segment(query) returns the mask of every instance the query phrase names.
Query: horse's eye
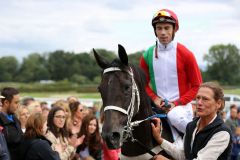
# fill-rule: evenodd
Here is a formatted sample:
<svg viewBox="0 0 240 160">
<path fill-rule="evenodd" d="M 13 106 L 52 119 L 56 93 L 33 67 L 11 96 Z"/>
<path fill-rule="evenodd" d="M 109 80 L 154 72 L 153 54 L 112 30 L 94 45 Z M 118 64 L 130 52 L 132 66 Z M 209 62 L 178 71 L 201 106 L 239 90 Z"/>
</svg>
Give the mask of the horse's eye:
<svg viewBox="0 0 240 160">
<path fill-rule="evenodd" d="M 125 92 L 126 91 L 130 89 L 130 86 L 129 85 L 125 85 L 124 88 Z"/>
</svg>

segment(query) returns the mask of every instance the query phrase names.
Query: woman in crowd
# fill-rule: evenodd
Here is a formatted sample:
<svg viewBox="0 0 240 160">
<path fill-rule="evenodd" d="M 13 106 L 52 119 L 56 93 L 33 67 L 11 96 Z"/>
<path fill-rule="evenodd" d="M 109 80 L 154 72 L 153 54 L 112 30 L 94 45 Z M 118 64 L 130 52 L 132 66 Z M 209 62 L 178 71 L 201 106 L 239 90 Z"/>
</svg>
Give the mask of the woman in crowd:
<svg viewBox="0 0 240 160">
<path fill-rule="evenodd" d="M 69 137 L 69 134 L 66 129 L 66 117 L 65 112 L 62 108 L 58 107 L 53 107 L 50 111 L 48 117 L 47 124 L 48 128 L 45 136 L 50 142 L 51 140 L 53 150 L 59 151 L 58 150 L 59 147 L 61 151 L 62 152 L 58 152 L 60 156 L 61 160 L 67 160 L 71 159 L 72 155 L 73 157 L 77 146 L 79 146 L 82 142 L 84 138 L 84 135 L 79 138 L 75 137 L 76 136 Z"/>
<path fill-rule="evenodd" d="M 196 159 L 219 160 L 226 160 L 230 157 L 232 140 L 231 139 L 231 131 L 226 126 L 218 113 L 220 111 L 224 108 L 224 95 L 222 90 L 217 84 L 210 82 L 206 82 L 201 85 L 197 93 L 196 98 L 196 111 L 197 117 L 187 125 L 186 130 L 184 137 L 184 141 L 183 146 L 175 145 L 167 141 L 161 137 L 160 131 L 160 120 L 156 118 L 154 119 L 155 123 L 152 123 L 152 127 L 153 135 L 156 140 L 166 152 L 174 158 L 179 160 L 186 159 L 191 159 L 198 160 Z M 166 158 L 160 155 L 155 157 L 156 160 L 166 160 Z"/>
<path fill-rule="evenodd" d="M 26 160 L 60 160 L 59 154 L 55 151 L 53 151 L 51 147 L 51 143 L 43 136 L 43 126 L 44 122 L 43 117 L 40 113 L 35 113 L 37 114 L 32 114 L 28 119 L 26 125 L 26 131 L 24 135 L 24 139 L 22 144 L 21 147 L 21 159 Z M 58 151 L 61 152 L 61 150 Z"/>
<path fill-rule="evenodd" d="M 61 99 L 59 100 L 58 100 L 54 103 L 51 105 L 54 107 L 58 107 L 63 108 L 65 112 L 66 120 L 67 120 L 71 117 L 71 113 L 69 107 L 69 103 L 65 100 Z"/>
<path fill-rule="evenodd" d="M 83 115 L 83 105 L 78 101 L 74 102 L 73 102 L 69 104 L 69 106 L 71 113 L 71 118 L 68 125 L 69 129 L 72 134 L 78 134 L 80 132 L 82 123 Z"/>
<path fill-rule="evenodd" d="M 99 130 L 99 126 L 97 118 L 93 115 L 91 114 L 84 117 L 81 130 L 80 133 L 80 135 L 84 135 L 86 136 L 82 144 L 78 147 L 78 151 L 80 155 L 81 158 L 87 158 L 85 157 L 89 156 L 93 157 L 96 160 L 101 160 L 102 145 L 102 141 Z"/>
<path fill-rule="evenodd" d="M 26 124 L 28 119 L 30 115 L 28 108 L 28 107 L 22 105 L 22 106 L 19 107 L 16 112 L 17 118 L 18 118 L 20 122 L 21 128 L 23 132 L 24 133 L 26 129 Z"/>
<path fill-rule="evenodd" d="M 30 114 L 31 116 L 31 114 L 40 113 L 42 114 L 42 109 L 39 101 L 36 101 L 32 102 L 27 106 Z"/>
</svg>

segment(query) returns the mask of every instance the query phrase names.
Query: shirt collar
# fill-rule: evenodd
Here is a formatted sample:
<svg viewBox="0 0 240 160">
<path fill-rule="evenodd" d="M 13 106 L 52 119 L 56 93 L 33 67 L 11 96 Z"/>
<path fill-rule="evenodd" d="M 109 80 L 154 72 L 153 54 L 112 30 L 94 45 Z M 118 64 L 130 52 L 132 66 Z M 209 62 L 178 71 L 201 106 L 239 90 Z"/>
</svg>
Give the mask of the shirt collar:
<svg viewBox="0 0 240 160">
<path fill-rule="evenodd" d="M 167 51 L 173 48 L 174 47 L 174 43 L 176 42 L 172 41 L 166 45 L 161 44 L 159 40 L 157 40 L 158 47 L 158 51 Z"/>
</svg>

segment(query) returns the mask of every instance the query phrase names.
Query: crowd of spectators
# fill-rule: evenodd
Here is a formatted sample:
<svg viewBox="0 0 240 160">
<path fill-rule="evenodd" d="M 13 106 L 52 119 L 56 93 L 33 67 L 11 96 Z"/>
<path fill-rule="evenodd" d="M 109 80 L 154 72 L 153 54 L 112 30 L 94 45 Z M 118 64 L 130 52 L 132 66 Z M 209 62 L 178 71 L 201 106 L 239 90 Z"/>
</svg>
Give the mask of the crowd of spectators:
<svg viewBox="0 0 240 160">
<path fill-rule="evenodd" d="M 82 104 L 77 97 L 73 96 L 66 97 L 66 99 L 60 99 L 50 105 L 46 102 L 40 102 L 31 97 L 23 98 L 19 96 L 21 95 L 17 89 L 10 87 L 2 88 L 0 99 L 0 160 L 33 160 L 31 159 L 40 160 L 117 160 L 119 152 L 114 152 L 107 149 L 101 137 L 99 123 L 99 118 L 96 113 L 96 109 L 93 107 L 87 107 Z"/>
</svg>

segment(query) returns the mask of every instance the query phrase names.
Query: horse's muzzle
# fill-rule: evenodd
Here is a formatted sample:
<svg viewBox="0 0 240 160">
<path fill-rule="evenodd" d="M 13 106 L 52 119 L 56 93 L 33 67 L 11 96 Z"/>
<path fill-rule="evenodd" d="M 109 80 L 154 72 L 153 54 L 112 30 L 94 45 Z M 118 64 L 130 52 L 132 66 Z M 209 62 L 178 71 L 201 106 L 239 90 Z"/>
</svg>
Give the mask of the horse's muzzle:
<svg viewBox="0 0 240 160">
<path fill-rule="evenodd" d="M 113 132 L 107 133 L 103 132 L 102 135 L 103 138 L 107 145 L 109 149 L 117 149 L 121 147 L 120 142 L 121 144 L 120 137 L 121 136 L 119 132 Z"/>
</svg>

